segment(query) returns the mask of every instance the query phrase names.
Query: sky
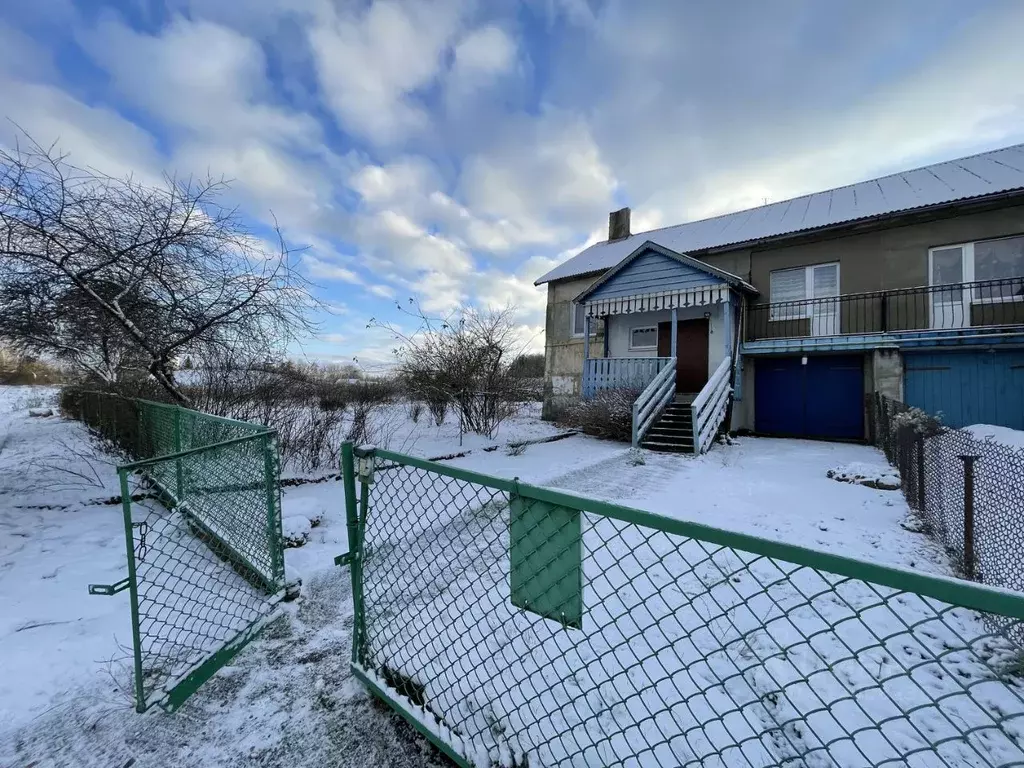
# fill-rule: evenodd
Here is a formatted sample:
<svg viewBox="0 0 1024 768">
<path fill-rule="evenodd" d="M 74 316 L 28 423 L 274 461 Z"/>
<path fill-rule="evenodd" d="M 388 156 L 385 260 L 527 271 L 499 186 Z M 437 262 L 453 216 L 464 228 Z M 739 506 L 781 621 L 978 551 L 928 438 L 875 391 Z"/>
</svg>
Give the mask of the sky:
<svg viewBox="0 0 1024 768">
<path fill-rule="evenodd" d="M 630 205 L 634 232 L 754 206 L 923 164 L 1024 141 L 1024 3 L 951 0 L 843 1 L 519 0 L 0 0 L 0 143 L 10 144 L 18 127 L 43 144 L 57 143 L 75 165 L 157 181 L 166 173 L 231 179 L 230 198 L 258 234 L 276 220 L 323 303 L 319 335 L 292 349 L 295 357 L 378 366 L 390 360 L 394 342 L 380 322 L 411 330 L 415 323 L 397 305 L 442 317 L 457 306 L 515 307 L 525 345 L 542 350 L 546 291 L 533 282 L 556 264 L 606 236 L 608 211 Z"/>
</svg>

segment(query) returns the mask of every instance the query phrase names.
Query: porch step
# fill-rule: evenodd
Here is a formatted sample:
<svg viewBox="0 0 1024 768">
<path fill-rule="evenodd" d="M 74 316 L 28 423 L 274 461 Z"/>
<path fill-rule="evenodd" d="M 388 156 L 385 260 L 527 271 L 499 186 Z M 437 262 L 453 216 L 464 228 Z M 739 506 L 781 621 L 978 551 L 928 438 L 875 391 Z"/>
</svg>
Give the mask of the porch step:
<svg viewBox="0 0 1024 768">
<path fill-rule="evenodd" d="M 692 413 L 689 403 L 673 403 L 668 405 L 663 413 L 648 431 L 641 443 L 642 447 L 653 451 L 681 453 L 693 453 L 693 436 Z"/>
</svg>

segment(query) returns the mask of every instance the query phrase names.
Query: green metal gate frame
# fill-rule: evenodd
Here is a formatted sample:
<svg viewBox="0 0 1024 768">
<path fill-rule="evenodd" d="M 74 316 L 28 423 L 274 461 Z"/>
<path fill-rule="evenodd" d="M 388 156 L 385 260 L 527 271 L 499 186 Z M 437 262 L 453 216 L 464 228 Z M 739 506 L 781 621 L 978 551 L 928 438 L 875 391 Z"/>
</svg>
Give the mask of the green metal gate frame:
<svg viewBox="0 0 1024 768">
<path fill-rule="evenodd" d="M 118 467 L 127 557 L 127 576 L 114 584 L 89 584 L 89 594 L 112 595 L 128 589 L 132 623 L 134 698 L 139 713 L 155 705 L 172 713 L 218 670 L 225 665 L 274 618 L 285 591 L 279 454 L 276 432 L 262 426 L 206 414 L 173 405 L 123 398 L 105 393 L 84 393 L 78 417 L 137 460 Z M 132 493 L 132 479 L 144 489 L 144 493 Z"/>
<path fill-rule="evenodd" d="M 928 619 L 907 624 L 901 637 L 938 625 L 949 630 L 965 647 L 940 652 L 936 658 L 907 666 L 878 684 L 907 679 L 918 672 L 974 652 L 980 637 L 960 635 L 961 608 L 980 612 L 985 631 L 980 640 L 1011 650 L 1010 666 L 992 674 L 995 680 L 1006 680 L 1007 697 L 1020 708 L 992 717 L 992 724 L 979 727 L 964 725 L 961 733 L 912 749 L 904 745 L 901 758 L 873 761 L 872 765 L 906 764 L 902 760 L 934 755 L 945 765 L 955 765 L 938 756 L 941 750 L 958 748 L 962 742 L 971 748 L 977 733 L 1007 737 L 1007 725 L 1018 732 L 1024 723 L 1024 687 L 1020 675 L 1024 629 L 1024 595 L 972 583 L 878 564 L 663 516 L 635 509 L 428 461 L 387 450 L 346 446 L 341 451 L 350 552 L 336 562 L 351 565 L 354 620 L 351 668 L 353 675 L 459 766 L 534 764 L 529 754 L 544 744 L 523 745 L 520 757 L 490 753 L 488 764 L 466 739 L 468 735 L 444 724 L 447 713 L 425 699 L 425 684 L 381 667 L 381 660 L 373 657 L 375 644 L 386 641 L 375 635 L 379 615 L 395 616 L 398 606 L 367 604 L 366 590 L 380 586 L 374 582 L 381 559 L 399 550 L 396 544 L 374 538 L 385 525 L 390 532 L 402 525 L 401 510 L 371 505 L 374 486 L 387 485 L 419 516 L 432 514 L 429 498 L 438 500 L 455 483 L 480 495 L 544 504 L 547 510 L 567 510 L 586 515 L 593 525 L 610 525 L 615 529 L 637 531 L 649 542 L 655 537 L 699 545 L 713 559 L 723 552 L 739 555 L 747 570 L 757 563 L 775 566 L 783 576 L 772 588 L 808 573 L 828 585 L 821 595 L 843 601 L 848 586 L 861 585 L 880 597 L 878 605 L 888 609 L 911 602 L 916 610 L 935 612 Z M 518 615 L 547 628 L 551 634 L 578 632 L 563 616 L 561 631 L 553 622 L 525 616 L 534 609 L 517 605 Z M 943 705 L 953 693 L 911 708 L 899 716 L 909 718 L 930 707 Z M 876 605 L 858 608 L 851 602 L 852 620 L 863 623 Z M 782 654 L 815 641 L 826 633 L 820 632 L 782 649 Z M 838 738 L 813 749 L 827 757 Z M 798 757 L 780 758 L 774 765 L 804 764 Z M 418 619 L 415 612 L 402 612 L 403 627 Z M 972 698 L 973 683 L 968 683 L 955 694 Z M 583 622 L 594 621 L 588 617 L 595 605 L 585 605 Z M 877 647 L 883 647 L 897 635 L 878 638 Z M 895 717 L 870 724 L 879 731 Z M 784 684 L 775 695 L 787 696 L 792 684 Z M 439 594 L 436 589 L 426 599 L 428 608 Z M 902 748 L 885 736 L 885 741 L 898 752 Z M 861 730 L 843 736 L 844 740 L 857 738 Z M 516 605 L 515 594 L 508 594 L 508 604 Z M 374 530 L 366 543 L 368 522 Z M 828 632 L 838 632 L 838 624 L 827 627 Z M 1024 744 L 1015 742 L 1024 758 Z M 509 563 L 511 572 L 523 564 Z M 779 723 L 778 733 L 789 723 Z M 430 591 L 431 583 L 419 585 Z"/>
</svg>

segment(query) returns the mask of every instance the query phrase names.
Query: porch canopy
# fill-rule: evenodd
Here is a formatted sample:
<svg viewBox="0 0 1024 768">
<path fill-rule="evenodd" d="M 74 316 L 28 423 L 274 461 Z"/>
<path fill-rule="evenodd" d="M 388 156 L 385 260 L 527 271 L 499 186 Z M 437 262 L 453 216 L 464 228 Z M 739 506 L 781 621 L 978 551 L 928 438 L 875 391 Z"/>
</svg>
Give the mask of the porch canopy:
<svg viewBox="0 0 1024 768">
<path fill-rule="evenodd" d="M 696 378 L 707 380 L 710 370 L 702 372 L 722 354 L 727 354 L 734 324 L 733 313 L 726 310 L 734 292 L 756 293 L 753 287 L 736 276 L 693 258 L 647 241 L 575 298 L 576 304 L 584 309 L 584 357 L 582 393 L 585 398 L 592 397 L 597 391 L 627 386 L 643 388 L 677 358 L 678 339 L 685 338 L 692 344 L 692 334 L 701 329 L 690 326 L 685 337 L 678 335 L 679 322 L 697 315 L 718 320 L 704 320 L 705 342 L 700 354 L 686 358 L 689 369 L 677 368 L 678 386 L 693 385 Z M 595 359 L 590 356 L 590 328 L 594 319 L 645 313 L 651 325 L 670 328 L 670 337 L 659 338 L 657 346 L 627 347 L 624 334 L 606 327 L 604 353 Z M 709 351 L 710 322 L 723 322 L 725 333 L 719 333 L 721 350 Z M 700 312 L 706 306 L 711 312 Z"/>
</svg>

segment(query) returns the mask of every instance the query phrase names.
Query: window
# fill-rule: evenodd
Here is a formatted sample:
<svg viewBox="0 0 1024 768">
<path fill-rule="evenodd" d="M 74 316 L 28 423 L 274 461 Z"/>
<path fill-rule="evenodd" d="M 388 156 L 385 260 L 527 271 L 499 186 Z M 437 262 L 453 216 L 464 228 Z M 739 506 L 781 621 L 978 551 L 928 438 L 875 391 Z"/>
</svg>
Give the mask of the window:
<svg viewBox="0 0 1024 768">
<path fill-rule="evenodd" d="M 831 263 L 790 269 L 771 271 L 770 276 L 770 321 L 798 319 L 811 316 L 823 306 L 831 310 L 835 302 L 791 304 L 787 302 L 802 302 L 808 299 L 820 299 L 839 296 L 839 264 Z"/>
<path fill-rule="evenodd" d="M 974 271 L 973 280 L 980 281 L 1024 277 L 1024 236 L 979 242 L 973 247 Z M 1019 293 L 1022 286 L 1003 283 L 974 287 L 974 299 L 984 301 L 1021 300 Z"/>
<path fill-rule="evenodd" d="M 975 302 L 992 302 L 1020 300 L 1024 297 L 1024 285 L 1017 285 L 1013 278 L 1024 278 L 1024 236 L 1005 238 L 933 248 L 929 252 L 929 284 L 933 286 L 950 285 L 995 280 L 1012 280 L 990 285 L 974 286 L 972 293 L 960 288 L 935 293 L 932 299 L 944 304 L 959 304 L 969 300 Z"/>
<path fill-rule="evenodd" d="M 573 302 L 571 315 L 571 335 L 575 337 L 583 337 L 585 330 L 585 305 Z"/>
<path fill-rule="evenodd" d="M 656 326 L 643 326 L 641 327 L 634 327 L 630 329 L 629 350 L 649 350 L 657 348 L 658 332 Z"/>
</svg>

